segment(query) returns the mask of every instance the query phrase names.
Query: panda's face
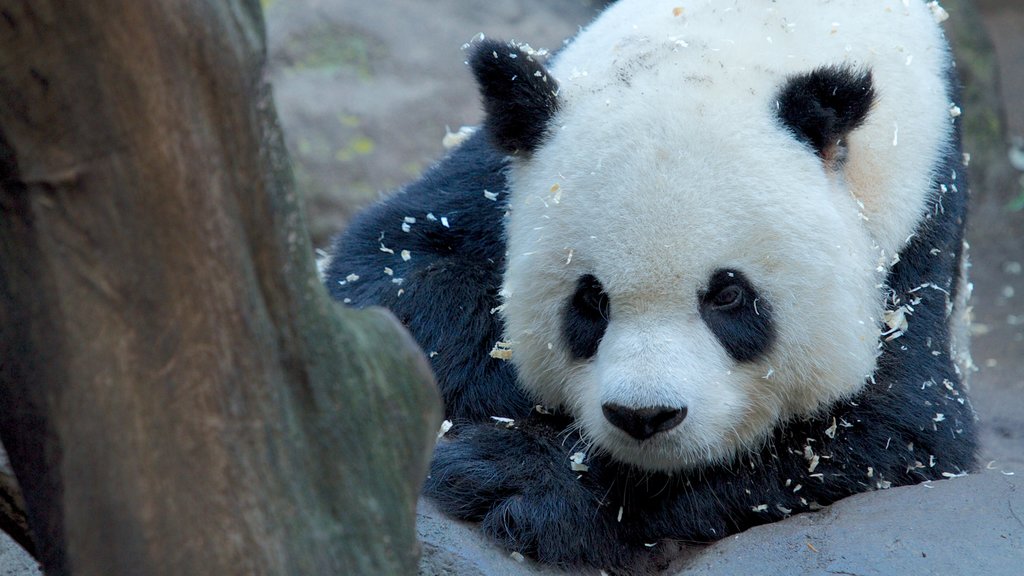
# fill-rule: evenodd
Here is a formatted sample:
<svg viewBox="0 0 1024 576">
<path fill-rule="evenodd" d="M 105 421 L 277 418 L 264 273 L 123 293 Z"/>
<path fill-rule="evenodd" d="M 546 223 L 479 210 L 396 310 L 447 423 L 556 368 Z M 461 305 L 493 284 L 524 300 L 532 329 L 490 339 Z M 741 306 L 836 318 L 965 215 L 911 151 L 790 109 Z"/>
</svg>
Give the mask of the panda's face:
<svg viewBox="0 0 1024 576">
<path fill-rule="evenodd" d="M 849 196 L 838 195 L 817 157 L 765 117 L 737 133 L 723 134 L 710 122 L 663 122 L 637 126 L 639 111 L 627 123 L 609 119 L 599 126 L 566 121 L 534 155 L 513 172 L 504 316 L 522 383 L 544 403 L 564 407 L 578 420 L 586 437 L 618 459 L 649 469 L 671 470 L 730 458 L 738 449 L 759 443 L 774 424 L 856 391 L 873 370 L 878 331 L 877 254 L 859 223 L 857 206 Z M 763 143 L 753 148 L 745 138 L 758 133 Z M 582 150 L 580 142 L 596 143 Z"/>
<path fill-rule="evenodd" d="M 890 1 L 886 9 L 869 11 L 853 0 L 774 3 L 765 10 L 697 3 L 681 11 L 671 1 L 620 0 L 561 52 L 551 73 L 514 46 L 484 40 L 471 59 L 487 112 L 486 128 L 496 145 L 512 156 L 504 318 L 521 384 L 540 401 L 570 411 L 586 437 L 618 459 L 652 470 L 674 470 L 728 460 L 746 447 L 758 445 L 775 425 L 857 392 L 874 371 L 884 297 L 884 275 L 926 211 L 932 173 L 951 128 L 942 71 L 949 57 L 926 4 Z"/>
</svg>

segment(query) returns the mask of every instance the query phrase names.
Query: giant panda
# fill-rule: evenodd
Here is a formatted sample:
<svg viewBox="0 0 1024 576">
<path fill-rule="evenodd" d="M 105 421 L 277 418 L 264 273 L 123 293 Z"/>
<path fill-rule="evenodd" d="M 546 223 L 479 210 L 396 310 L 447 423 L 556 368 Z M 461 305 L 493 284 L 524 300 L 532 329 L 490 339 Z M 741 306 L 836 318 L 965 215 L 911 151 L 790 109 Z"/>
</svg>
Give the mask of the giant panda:
<svg viewBox="0 0 1024 576">
<path fill-rule="evenodd" d="M 963 474 L 976 466 L 975 417 L 966 396 L 950 324 L 964 295 L 962 246 L 967 192 L 953 61 L 938 23 L 946 15 L 936 2 L 834 0 L 740 1 L 619 0 L 548 62 L 526 45 L 481 39 L 468 49 L 486 115 L 482 127 L 422 177 L 360 215 L 334 243 L 324 279 L 333 297 L 354 306 L 386 306 L 408 327 L 431 360 L 452 428 L 436 448 L 425 492 L 453 517 L 474 521 L 508 549 L 554 564 L 639 572 L 658 563 L 651 545 L 663 541 L 705 542 L 833 502 L 850 494 Z"/>
</svg>

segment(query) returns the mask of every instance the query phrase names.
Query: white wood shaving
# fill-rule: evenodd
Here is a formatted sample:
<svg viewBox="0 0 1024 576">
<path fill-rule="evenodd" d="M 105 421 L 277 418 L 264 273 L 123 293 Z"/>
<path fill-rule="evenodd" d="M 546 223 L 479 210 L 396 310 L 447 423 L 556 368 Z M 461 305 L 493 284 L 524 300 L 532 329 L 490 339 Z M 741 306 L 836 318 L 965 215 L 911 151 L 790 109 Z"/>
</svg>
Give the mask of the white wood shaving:
<svg viewBox="0 0 1024 576">
<path fill-rule="evenodd" d="M 429 221 L 437 221 L 437 217 L 432 213 L 428 213 L 425 218 Z"/>
<path fill-rule="evenodd" d="M 624 511 L 624 509 L 621 505 L 618 510 L 617 518 L 617 522 L 621 523 Z"/>
<path fill-rule="evenodd" d="M 512 344 L 509 342 L 497 341 L 489 353 L 490 357 L 506 361 L 512 359 Z"/>
<path fill-rule="evenodd" d="M 498 194 L 494 192 L 491 192 L 485 189 L 483 192 L 484 197 L 492 201 L 496 201 L 498 197 Z"/>
<path fill-rule="evenodd" d="M 445 134 L 442 140 L 442 146 L 447 150 L 453 149 L 461 144 L 471 136 L 476 131 L 476 127 L 468 126 L 463 126 L 459 128 L 459 130 L 453 133 L 446 126 L 445 130 Z"/>
<path fill-rule="evenodd" d="M 444 420 L 441 425 L 439 431 L 437 435 L 437 439 L 441 438 L 452 428 L 453 424 L 451 420 Z"/>
<path fill-rule="evenodd" d="M 761 505 L 753 506 L 751 509 L 752 511 L 757 512 L 763 512 L 767 511 L 768 507 L 767 504 L 759 504 Z"/>
<path fill-rule="evenodd" d="M 500 424 L 504 424 L 506 428 L 511 428 L 515 425 L 515 420 L 511 418 L 494 416 L 491 416 L 491 419 Z"/>
<path fill-rule="evenodd" d="M 400 254 L 403 261 L 409 261 L 411 258 L 411 252 L 408 250 L 402 250 Z"/>
<path fill-rule="evenodd" d="M 384 273 L 389 276 L 393 276 L 394 272 L 390 267 L 384 267 Z"/>
<path fill-rule="evenodd" d="M 819 463 L 820 459 L 819 455 L 814 455 L 809 462 L 808 472 L 813 473 Z"/>
<path fill-rule="evenodd" d="M 353 282 L 358 281 L 360 277 L 356 274 L 355 273 L 351 273 L 347 276 L 346 277 L 346 281 L 349 282 Z"/>
<path fill-rule="evenodd" d="M 835 438 L 836 433 L 838 426 L 836 419 L 833 417 L 831 426 L 825 430 L 825 435 L 830 438 Z"/>
<path fill-rule="evenodd" d="M 401 228 L 403 232 L 407 233 L 411 232 L 411 228 L 409 224 L 407 223 L 402 223 Z"/>
<path fill-rule="evenodd" d="M 932 1 L 927 3 L 927 6 L 930 10 L 936 23 L 940 23 L 943 22 L 949 18 L 949 13 L 940 6 L 938 1 Z"/>
<path fill-rule="evenodd" d="M 447 217 L 443 216 L 440 219 L 441 225 L 447 228 L 451 227 L 449 225 L 449 223 Z"/>
<path fill-rule="evenodd" d="M 949 109 L 949 113 L 952 118 L 956 118 L 960 116 L 962 112 L 961 108 L 955 104 L 951 104 Z"/>
<path fill-rule="evenodd" d="M 589 466 L 588 466 L 583 463 L 587 455 L 583 452 L 577 452 L 572 454 L 569 458 L 570 462 L 570 467 L 572 471 L 581 472 L 585 472 L 589 470 Z"/>
<path fill-rule="evenodd" d="M 525 558 L 521 553 L 517 552 L 511 552 L 510 557 L 514 560 L 519 563 L 523 563 L 525 560 Z"/>
</svg>

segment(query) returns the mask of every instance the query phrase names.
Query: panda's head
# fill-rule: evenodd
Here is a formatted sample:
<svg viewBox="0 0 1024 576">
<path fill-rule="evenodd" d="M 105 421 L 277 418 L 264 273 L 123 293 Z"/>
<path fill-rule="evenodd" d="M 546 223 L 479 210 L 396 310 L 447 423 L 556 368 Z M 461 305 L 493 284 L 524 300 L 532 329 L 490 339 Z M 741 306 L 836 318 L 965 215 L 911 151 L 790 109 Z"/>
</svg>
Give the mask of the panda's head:
<svg viewBox="0 0 1024 576">
<path fill-rule="evenodd" d="M 723 70 L 681 63 L 671 42 L 655 42 L 646 37 L 618 39 L 614 52 L 598 57 L 574 55 L 588 49 L 586 33 L 564 52 L 552 72 L 514 45 L 489 41 L 479 44 L 470 61 L 483 93 L 487 129 L 496 145 L 512 156 L 504 317 L 521 383 L 543 404 L 562 407 L 575 417 L 585 437 L 615 458 L 651 470 L 678 470 L 731 459 L 741 450 L 758 446 L 777 423 L 812 412 L 858 391 L 875 369 L 882 308 L 879 243 L 864 222 L 866 210 L 846 186 L 847 138 L 870 117 L 876 96 L 869 69 L 843 65 L 814 66 L 794 72 L 771 69 Z"/>
</svg>

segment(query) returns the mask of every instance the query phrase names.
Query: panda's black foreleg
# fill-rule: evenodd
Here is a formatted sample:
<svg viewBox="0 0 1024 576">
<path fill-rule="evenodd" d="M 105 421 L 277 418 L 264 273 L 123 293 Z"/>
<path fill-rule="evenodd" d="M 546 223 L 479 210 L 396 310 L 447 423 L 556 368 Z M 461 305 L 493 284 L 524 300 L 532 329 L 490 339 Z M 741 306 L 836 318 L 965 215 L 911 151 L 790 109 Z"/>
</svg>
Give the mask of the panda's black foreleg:
<svg viewBox="0 0 1024 576">
<path fill-rule="evenodd" d="M 642 542 L 630 537 L 617 515 L 618 508 L 609 497 L 619 473 L 600 460 L 584 461 L 590 467 L 585 471 L 578 465 L 574 468 L 569 456 L 582 449 L 575 434 L 557 426 L 531 419 L 508 427 L 503 424 L 474 424 L 457 429 L 453 438 L 444 440 L 436 447 L 424 493 L 436 502 L 444 512 L 456 518 L 479 522 L 483 531 L 509 550 L 547 563 L 565 567 L 587 565 L 613 571 L 626 570 L 631 574 L 645 573 L 652 556 Z"/>
</svg>

